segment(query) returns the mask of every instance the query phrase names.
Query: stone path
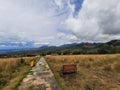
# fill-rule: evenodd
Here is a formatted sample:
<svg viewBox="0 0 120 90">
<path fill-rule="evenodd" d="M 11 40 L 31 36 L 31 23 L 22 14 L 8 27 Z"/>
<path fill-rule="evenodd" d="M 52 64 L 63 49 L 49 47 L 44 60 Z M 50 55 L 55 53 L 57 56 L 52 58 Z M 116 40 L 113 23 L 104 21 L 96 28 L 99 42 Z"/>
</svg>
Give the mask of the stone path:
<svg viewBox="0 0 120 90">
<path fill-rule="evenodd" d="M 44 58 L 41 58 L 38 63 L 37 63 L 35 67 L 33 67 L 31 71 L 34 72 L 32 74 L 28 74 L 26 78 L 24 78 L 21 84 L 18 88 L 18 90 L 61 90 L 56 81 L 53 74 Z"/>
</svg>

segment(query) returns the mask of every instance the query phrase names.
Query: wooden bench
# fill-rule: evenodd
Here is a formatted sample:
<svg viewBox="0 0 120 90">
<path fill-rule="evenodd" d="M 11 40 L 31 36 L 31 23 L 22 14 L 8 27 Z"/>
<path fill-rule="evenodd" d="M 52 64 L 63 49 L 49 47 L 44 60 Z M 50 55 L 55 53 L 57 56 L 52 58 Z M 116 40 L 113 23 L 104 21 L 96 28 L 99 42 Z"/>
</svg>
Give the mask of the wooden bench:
<svg viewBox="0 0 120 90">
<path fill-rule="evenodd" d="M 77 73 L 77 65 L 75 64 L 70 64 L 66 65 L 63 65 L 61 72 L 63 74 L 68 74 Z"/>
</svg>

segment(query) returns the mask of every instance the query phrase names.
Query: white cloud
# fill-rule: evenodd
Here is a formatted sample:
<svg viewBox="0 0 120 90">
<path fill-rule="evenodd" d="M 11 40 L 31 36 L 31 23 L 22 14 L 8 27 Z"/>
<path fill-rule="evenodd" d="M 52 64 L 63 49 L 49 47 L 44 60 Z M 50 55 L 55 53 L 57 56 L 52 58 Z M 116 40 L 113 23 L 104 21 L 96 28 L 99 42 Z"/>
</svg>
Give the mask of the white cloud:
<svg viewBox="0 0 120 90">
<path fill-rule="evenodd" d="M 63 8 L 63 5 L 62 0 L 54 0 L 57 6 L 61 9 Z"/>
<path fill-rule="evenodd" d="M 120 15 L 120 0 L 84 0 L 82 7 L 82 8 L 79 12 L 78 16 L 76 17 L 74 17 L 70 15 L 68 19 L 66 19 L 65 24 L 68 30 L 78 37 L 80 40 L 81 41 L 107 41 L 113 39 L 120 39 L 120 19 L 119 21 Z M 70 11 L 73 12 L 73 9 Z"/>
<path fill-rule="evenodd" d="M 56 34 L 57 32 L 58 27 L 62 17 L 52 17 L 57 13 L 56 10 L 54 8 L 56 7 L 54 6 L 53 5 L 52 0 L 51 1 L 47 0 L 42 1 L 40 0 L 6 0 L 0 0 L 0 34 L 0 41 L 8 41 L 8 39 L 12 38 L 18 38 L 20 42 L 21 41 L 41 41 L 45 39 L 41 37 L 46 37 L 46 42 L 49 42 L 50 40 L 51 39 L 47 37 L 53 37 L 53 34 Z M 13 41 L 11 40 L 15 41 L 13 39 L 10 40 Z"/>
<path fill-rule="evenodd" d="M 120 15 L 120 0 L 84 0 L 83 5 L 82 3 L 82 8 L 79 10 L 75 7 L 80 7 L 81 5 L 80 0 L 70 0 L 0 0 L 0 43 L 3 42 L 21 42 L 19 43 L 25 42 L 29 42 L 33 43 L 33 45 L 36 43 L 48 43 L 52 45 L 57 45 L 60 43 L 65 44 L 63 43 L 70 42 L 93 41 L 107 41 L 112 39 L 116 39 L 120 38 L 120 19 L 119 21 Z M 80 4 L 76 4 L 77 2 L 78 1 L 79 1 Z M 80 6 L 76 6 L 76 5 L 80 5 Z M 73 3 L 70 2 L 75 2 Z"/>
<path fill-rule="evenodd" d="M 69 42 L 69 40 L 72 41 L 74 40 L 75 41 L 79 40 L 78 39 L 75 35 L 62 33 L 58 33 L 58 37 L 61 39 L 67 39 Z"/>
<path fill-rule="evenodd" d="M 35 42 L 34 45 L 36 48 L 38 46 L 39 47 L 43 45 L 49 45 L 49 43 L 47 43 Z"/>
</svg>

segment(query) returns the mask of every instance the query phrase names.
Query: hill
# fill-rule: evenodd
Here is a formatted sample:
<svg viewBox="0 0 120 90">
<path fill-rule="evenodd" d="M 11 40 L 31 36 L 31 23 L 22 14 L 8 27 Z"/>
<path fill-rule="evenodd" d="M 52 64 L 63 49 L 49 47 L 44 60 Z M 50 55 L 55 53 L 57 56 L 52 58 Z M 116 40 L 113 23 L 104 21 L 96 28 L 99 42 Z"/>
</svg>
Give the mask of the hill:
<svg viewBox="0 0 120 90">
<path fill-rule="evenodd" d="M 104 43 L 80 43 L 66 44 L 58 47 L 54 46 L 43 48 L 39 48 L 39 49 L 38 51 L 42 54 L 64 54 L 62 55 L 71 54 L 107 54 L 120 53 L 120 40 L 114 40 Z"/>
<path fill-rule="evenodd" d="M 59 46 L 42 46 L 38 48 L 26 49 L 19 50 L 21 49 L 17 50 L 19 51 L 11 49 L 13 50 L 8 52 L 6 53 L 8 54 L 3 54 L 9 56 L 26 56 L 30 54 L 39 55 L 37 54 L 46 55 L 52 55 L 50 54 L 57 55 L 55 54 L 62 55 L 77 54 L 113 54 L 120 53 L 120 40 L 113 40 L 108 42 L 102 43 L 77 43 L 67 44 Z M 0 56 L 4 56 L 3 55 L 2 53 Z"/>
</svg>

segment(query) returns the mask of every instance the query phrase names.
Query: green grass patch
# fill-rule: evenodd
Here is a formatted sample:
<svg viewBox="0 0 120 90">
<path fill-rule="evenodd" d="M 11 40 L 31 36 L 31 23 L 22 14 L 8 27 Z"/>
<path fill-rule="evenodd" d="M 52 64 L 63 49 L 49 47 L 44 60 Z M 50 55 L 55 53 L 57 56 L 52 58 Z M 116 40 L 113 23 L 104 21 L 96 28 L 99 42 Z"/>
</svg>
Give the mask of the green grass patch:
<svg viewBox="0 0 120 90">
<path fill-rule="evenodd" d="M 14 88 L 14 90 L 18 90 L 18 86 L 20 85 L 22 81 L 28 74 L 28 73 L 32 72 L 30 71 L 31 69 L 32 68 L 28 69 L 29 70 L 24 73 L 23 74 L 20 78 L 19 76 L 19 78 L 14 84 L 13 90 Z"/>
</svg>

